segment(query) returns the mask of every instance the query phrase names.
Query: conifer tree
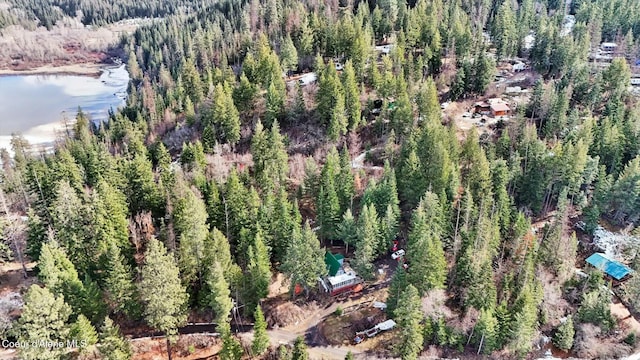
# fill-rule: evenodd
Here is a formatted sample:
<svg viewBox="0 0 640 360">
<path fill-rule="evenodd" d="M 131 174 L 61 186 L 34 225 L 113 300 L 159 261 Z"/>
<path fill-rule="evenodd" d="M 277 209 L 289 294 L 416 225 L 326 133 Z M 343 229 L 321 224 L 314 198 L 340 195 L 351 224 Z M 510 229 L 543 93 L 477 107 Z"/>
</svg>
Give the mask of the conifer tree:
<svg viewBox="0 0 640 360">
<path fill-rule="evenodd" d="M 137 308 L 136 297 L 136 289 L 133 280 L 133 273 L 129 264 L 122 255 L 119 248 L 113 243 L 109 250 L 106 270 L 107 274 L 105 280 L 105 289 L 108 295 L 109 302 L 114 311 L 125 313 L 130 316 L 135 316 Z"/>
<path fill-rule="evenodd" d="M 351 207 L 352 200 L 355 195 L 355 190 L 354 177 L 352 173 L 351 161 L 346 147 L 340 152 L 340 168 L 336 178 L 337 186 L 337 191 L 340 204 L 340 211 L 342 213 Z"/>
<path fill-rule="evenodd" d="M 172 215 L 173 219 L 174 227 L 179 243 L 179 256 L 178 261 L 180 266 L 183 282 L 188 285 L 198 279 L 202 280 L 204 252 L 205 250 L 205 242 L 208 235 L 207 215 L 205 203 L 192 192 L 183 182 L 177 192 Z"/>
<path fill-rule="evenodd" d="M 396 309 L 399 305 L 399 299 L 404 290 L 406 289 L 409 284 L 406 271 L 400 263 L 399 263 L 395 271 L 391 280 L 388 292 L 389 295 L 386 302 L 387 306 L 387 310 L 389 314 L 394 315 Z"/>
<path fill-rule="evenodd" d="M 298 53 L 296 48 L 289 34 L 287 34 L 284 39 L 281 46 L 281 52 L 280 56 L 282 69 L 287 73 L 291 71 L 296 69 L 298 64 Z"/>
<path fill-rule="evenodd" d="M 269 339 L 266 331 L 267 325 L 264 315 L 260 306 L 257 306 L 254 315 L 254 324 L 253 328 L 254 332 L 254 338 L 251 347 L 252 354 L 255 356 L 258 356 L 264 353 L 268 347 L 269 343 Z"/>
<path fill-rule="evenodd" d="M 394 314 L 400 330 L 400 341 L 398 345 L 398 352 L 403 360 L 416 360 L 419 353 L 422 349 L 423 345 L 423 337 L 421 323 L 423 317 L 420 298 L 418 291 L 413 285 L 409 285 L 406 289 L 403 290 L 398 300 L 399 307 L 395 309 Z"/>
<path fill-rule="evenodd" d="M 554 345 L 563 350 L 566 351 L 570 350 L 573 346 L 575 332 L 574 327 L 573 320 L 570 314 L 566 319 L 558 328 L 553 340 Z"/>
<path fill-rule="evenodd" d="M 85 353 L 90 349 L 87 349 L 97 343 L 98 339 L 98 335 L 95 329 L 88 319 L 82 314 L 78 316 L 76 321 L 71 325 L 69 335 L 71 340 L 77 340 L 78 344 L 80 344 L 80 352 Z"/>
<path fill-rule="evenodd" d="M 294 346 L 292 354 L 292 360 L 307 360 L 310 358 L 309 357 L 306 345 L 303 337 L 297 337 L 294 343 Z"/>
<path fill-rule="evenodd" d="M 132 351 L 130 343 L 121 336 L 118 326 L 114 324 L 112 320 L 108 317 L 104 319 L 104 324 L 101 329 L 100 340 L 98 347 L 98 351 L 104 360 L 129 360 L 132 356 Z"/>
<path fill-rule="evenodd" d="M 267 89 L 266 97 L 266 101 L 265 124 L 268 127 L 282 117 L 284 109 L 284 103 L 285 99 L 275 86 L 273 82 Z"/>
<path fill-rule="evenodd" d="M 432 289 L 442 288 L 446 279 L 447 270 L 443 247 L 440 237 L 442 233 L 441 227 L 443 219 L 441 206 L 436 195 L 428 191 L 412 215 L 412 227 L 407 240 L 407 258 L 410 264 L 408 276 L 409 282 L 413 285 L 423 294 Z"/>
<path fill-rule="evenodd" d="M 344 89 L 345 101 L 349 124 L 349 129 L 353 131 L 359 126 L 361 119 L 361 110 L 360 93 L 356 79 L 355 71 L 351 60 L 347 60 L 345 63 L 342 75 L 342 85 Z"/>
<path fill-rule="evenodd" d="M 373 262 L 379 250 L 379 242 L 380 236 L 379 231 L 377 214 L 374 206 L 365 204 L 362 210 L 358 223 L 358 240 L 356 246 L 356 250 L 354 255 L 353 266 L 357 273 L 364 279 L 369 280 L 373 278 Z"/>
<path fill-rule="evenodd" d="M 223 326 L 229 322 L 231 311 L 233 307 L 232 298 L 231 300 L 229 286 L 223 274 L 223 269 L 219 262 L 214 262 L 209 273 L 209 277 L 207 280 L 211 293 L 209 297 L 211 306 L 215 315 L 215 321 L 218 326 Z"/>
<path fill-rule="evenodd" d="M 290 280 L 292 294 L 297 283 L 305 287 L 313 287 L 317 282 L 317 278 L 326 272 L 326 266 L 324 262 L 324 255 L 323 251 L 320 247 L 320 243 L 307 220 L 301 232 L 299 227 L 295 227 L 291 236 L 291 241 L 287 250 L 287 253 L 282 265 L 282 270 Z"/>
<path fill-rule="evenodd" d="M 153 237 L 149 242 L 141 272 L 141 279 L 138 286 L 141 301 L 144 305 L 143 314 L 146 322 L 153 328 L 158 330 L 167 335 L 167 352 L 171 358 L 170 338 L 176 335 L 179 327 L 187 321 L 186 307 L 189 296 L 180 281 L 179 270 L 172 255 L 168 254 L 163 244 Z"/>
<path fill-rule="evenodd" d="M 42 288 L 37 285 L 32 284 L 24 298 L 24 306 L 17 327 L 17 340 L 21 342 L 25 342 L 29 344 L 33 342 L 41 342 L 56 343 L 61 342 L 66 343 L 69 332 L 67 321 L 72 311 L 70 307 L 64 301 L 63 296 L 56 296 L 50 292 L 47 288 Z M 55 360 L 60 359 L 67 350 L 63 347 L 33 346 L 29 346 L 20 349 L 20 358 L 27 360 Z"/>
<path fill-rule="evenodd" d="M 351 211 L 351 209 L 347 209 L 344 214 L 341 222 L 338 227 L 338 233 L 337 231 L 338 238 L 344 242 L 346 246 L 346 252 L 349 253 L 349 246 L 357 244 L 358 238 L 358 228 L 354 217 Z"/>
<path fill-rule="evenodd" d="M 254 242 L 250 248 L 248 257 L 249 261 L 247 268 L 247 278 L 249 281 L 250 295 L 246 305 L 248 311 L 253 312 L 254 308 L 258 305 L 260 300 L 264 298 L 268 295 L 271 277 L 269 248 L 264 244 L 262 231 L 258 226 L 258 230 L 255 235 Z"/>
</svg>

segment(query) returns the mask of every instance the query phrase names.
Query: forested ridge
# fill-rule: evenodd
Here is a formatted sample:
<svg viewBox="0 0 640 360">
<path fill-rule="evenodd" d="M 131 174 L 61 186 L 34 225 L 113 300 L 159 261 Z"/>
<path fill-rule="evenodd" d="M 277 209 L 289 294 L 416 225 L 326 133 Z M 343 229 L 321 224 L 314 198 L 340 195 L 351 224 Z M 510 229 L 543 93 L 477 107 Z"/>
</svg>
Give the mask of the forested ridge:
<svg viewBox="0 0 640 360">
<path fill-rule="evenodd" d="M 230 0 L 215 2 L 117 2 L 116 6 L 99 1 L 60 1 L 47 8 L 11 0 L 16 9 L 32 10 L 44 25 L 82 9 L 85 23 L 99 25 L 130 17 L 167 16 L 122 39 L 131 80 L 127 105 L 97 127 L 80 109 L 70 136 L 57 144 L 54 154 L 37 154 L 19 135 L 13 138 L 13 156 L 3 150 L 1 182 L 6 212 L 27 214 L 26 255 L 37 262 L 38 283 L 27 290 L 20 319 L 0 328 L 2 336 L 21 341 L 83 339 L 90 345 L 73 354 L 82 358 L 130 359 L 133 351 L 119 331 L 146 325 L 174 339 L 190 315 L 205 313 L 221 333 L 221 359 L 260 358 L 307 359 L 302 338 L 291 351 L 270 349 L 262 305 L 276 274 L 281 273 L 289 280 L 291 297 L 306 298 L 318 293 L 317 278 L 326 274 L 324 246 L 343 241 L 352 267 L 366 282 L 375 280 L 378 261 L 387 258 L 396 238 L 406 252 L 407 270 L 399 265 L 388 287 L 387 312 L 399 325 L 391 346 L 380 350 L 386 355 L 412 359 L 431 346 L 456 356 L 481 353 L 494 358 L 526 358 L 541 334 L 551 337 L 556 348 L 584 358 L 615 358 L 635 349 L 635 332 L 619 327 L 609 308 L 613 296 L 601 272 L 588 270 L 586 278 L 574 274 L 593 250 L 585 241 L 602 220 L 635 234 L 640 214 L 640 103 L 628 88 L 638 53 L 640 5 L 633 0 L 557 1 L 350 1 Z M 536 79 L 528 99 L 490 132 L 460 131 L 454 120 L 442 116 L 441 101 L 484 100 L 502 63 L 516 56 L 527 60 Z M 231 332 L 230 319 L 235 305 L 243 318 L 255 321 L 255 341 L 245 348 Z M 588 56 L 605 40 L 619 43 L 617 57 L 602 69 L 593 65 Z M 19 350 L 21 359 L 60 359 L 69 355 L 64 348 L 32 348 Z M 640 282 L 636 276 L 615 291 L 633 309 L 639 309 Z M 311 70 L 317 75 L 317 83 L 303 86 L 287 77 Z M 8 235 L 0 245 L 6 262 L 16 250 Z M 562 31 L 566 14 L 576 14 L 573 30 Z M 628 249 L 630 267 L 640 269 L 635 248 Z M 368 166 L 355 166 L 355 159 L 364 151 Z M 576 218 L 585 222 L 585 231 L 573 232 Z M 392 44 L 388 55 L 373 49 L 382 44 Z M 8 234 L 9 216 L 0 225 Z M 525 39 L 533 34 L 535 39 L 528 49 Z"/>
</svg>

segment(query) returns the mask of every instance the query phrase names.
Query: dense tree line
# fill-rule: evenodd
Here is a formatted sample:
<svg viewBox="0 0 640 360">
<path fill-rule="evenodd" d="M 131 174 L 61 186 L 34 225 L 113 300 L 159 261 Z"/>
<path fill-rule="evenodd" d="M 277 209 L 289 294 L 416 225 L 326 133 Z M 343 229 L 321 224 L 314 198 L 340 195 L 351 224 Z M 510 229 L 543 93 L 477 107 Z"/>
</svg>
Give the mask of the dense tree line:
<svg viewBox="0 0 640 360">
<path fill-rule="evenodd" d="M 72 332 L 92 342 L 108 358 L 128 358 L 130 351 L 111 318 L 144 322 L 173 339 L 191 310 L 209 310 L 222 335 L 222 359 L 239 359 L 244 350 L 230 331 L 230 315 L 237 305 L 243 316 L 255 318 L 256 336 L 250 351 L 256 355 L 266 351 L 266 326 L 260 302 L 268 295 L 272 274 L 282 272 L 290 281 L 292 297 L 298 284 L 308 292 L 315 291 L 318 276 L 324 275 L 323 246 L 340 239 L 353 254 L 349 262 L 364 280 L 375 279 L 375 261 L 387 256 L 396 238 L 406 247 L 406 269 L 399 265 L 389 287 L 388 312 L 401 324 L 395 352 L 404 359 L 414 359 L 427 344 L 463 350 L 472 346 L 487 354 L 500 349 L 525 357 L 541 328 L 554 329 L 556 346 L 570 350 L 576 327 L 590 322 L 609 332 L 615 324 L 608 309 L 609 294 L 597 273 L 582 281 L 572 280 L 577 250 L 576 237 L 568 236 L 569 214 L 580 212 L 591 230 L 602 216 L 621 224 L 636 224 L 640 217 L 639 107 L 627 88 L 631 70 L 625 58 L 616 59 L 602 72 L 592 77 L 586 53 L 598 30 L 591 17 L 580 15 L 584 8 L 610 5 L 583 1 L 576 4 L 578 24 L 571 34 L 562 34 L 557 1 L 487 2 L 420 0 L 414 3 L 383 1 L 352 3 L 269 1 L 222 1 L 187 16 L 173 16 L 141 28 L 124 41 L 132 80 L 126 108 L 112 115 L 109 123 L 95 127 L 80 111 L 70 137 L 56 147 L 55 154 L 36 156 L 20 136 L 12 139 L 14 158 L 3 155 L 2 186 L 14 208 L 28 210 L 28 253 L 38 264 L 39 285 L 30 288 L 14 337 L 58 339 Z M 532 90 L 530 101 L 487 140 L 472 129 L 460 141 L 455 124 L 441 117 L 440 99 L 484 95 L 495 74 L 496 60 L 526 53 L 522 40 L 532 30 L 537 36 L 528 56 L 541 76 Z M 437 314 L 423 315 L 420 299 L 444 290 L 461 314 L 475 314 L 465 330 Z M 554 285 L 540 281 L 548 273 L 569 298 L 569 287 L 580 288 L 583 295 L 572 299 L 574 308 L 551 313 L 544 295 Z M 353 168 L 361 139 L 385 150 L 376 158 L 383 167 L 378 177 Z M 305 87 L 287 85 L 285 74 L 311 68 L 317 75 L 317 85 Z M 291 145 L 297 128 L 319 132 L 320 144 L 309 150 Z M 321 155 L 307 158 L 302 177 L 294 174 L 293 157 L 315 153 Z M 213 161 L 250 153 L 251 166 Z M 96 24 L 137 12 L 116 7 Z M 390 54 L 376 54 L 374 44 L 394 39 Z M 304 340 L 297 340 L 290 358 L 305 358 Z M 23 352 L 23 358 L 56 358 L 57 354 Z M 375 99 L 384 103 L 378 117 L 368 116 Z M 535 233 L 531 222 L 549 216 L 546 226 Z M 486 24 L 493 44 L 486 43 L 480 33 Z M 622 30 L 636 25 L 607 20 Z"/>
</svg>

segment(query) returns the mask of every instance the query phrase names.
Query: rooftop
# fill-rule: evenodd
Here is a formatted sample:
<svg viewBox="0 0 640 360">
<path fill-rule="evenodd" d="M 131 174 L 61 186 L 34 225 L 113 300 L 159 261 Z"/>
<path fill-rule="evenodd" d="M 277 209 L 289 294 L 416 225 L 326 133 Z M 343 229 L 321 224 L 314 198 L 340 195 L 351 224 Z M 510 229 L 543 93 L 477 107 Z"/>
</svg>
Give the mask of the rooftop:
<svg viewBox="0 0 640 360">
<path fill-rule="evenodd" d="M 331 276 L 327 278 L 328 281 L 331 285 L 333 287 L 339 284 L 356 278 L 357 276 L 355 272 L 346 272 L 348 273 L 343 273 L 335 276 Z"/>
<path fill-rule="evenodd" d="M 494 102 L 496 103 L 492 103 L 491 106 L 492 111 L 498 112 L 501 111 L 510 111 L 510 109 L 507 104 L 498 102 Z"/>
<path fill-rule="evenodd" d="M 634 271 L 627 266 L 617 261 L 608 258 L 605 254 L 601 253 L 595 253 L 586 259 L 586 262 L 590 264 L 609 275 L 617 280 L 620 280 Z"/>
</svg>

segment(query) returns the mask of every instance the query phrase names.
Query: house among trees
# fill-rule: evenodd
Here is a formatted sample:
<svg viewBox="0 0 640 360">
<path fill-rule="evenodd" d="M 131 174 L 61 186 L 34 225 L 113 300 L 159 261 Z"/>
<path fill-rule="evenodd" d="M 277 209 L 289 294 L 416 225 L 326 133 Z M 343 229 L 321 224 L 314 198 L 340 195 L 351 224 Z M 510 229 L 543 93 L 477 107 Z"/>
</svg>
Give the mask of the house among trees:
<svg viewBox="0 0 640 360">
<path fill-rule="evenodd" d="M 595 253 L 586 259 L 586 262 L 590 264 L 596 268 L 604 272 L 604 273 L 617 281 L 622 281 L 626 280 L 633 271 L 632 269 L 618 261 L 610 259 L 606 254 L 602 253 Z"/>
<path fill-rule="evenodd" d="M 482 115 L 491 115 L 492 117 L 507 116 L 511 114 L 511 110 L 507 103 L 503 100 L 499 98 L 492 98 L 482 102 L 478 102 L 474 104 L 474 111 Z"/>
<path fill-rule="evenodd" d="M 617 44 L 612 42 L 605 42 L 601 44 L 601 50 L 606 53 L 613 53 L 617 48 Z"/>
<path fill-rule="evenodd" d="M 318 280 L 321 287 L 325 292 L 329 292 L 331 296 L 350 291 L 357 287 L 363 280 L 349 267 L 344 262 L 344 257 L 340 254 L 332 254 L 331 252 L 327 251 L 325 255 L 325 264 L 327 265 L 328 275 L 324 279 L 320 278 Z"/>
</svg>

